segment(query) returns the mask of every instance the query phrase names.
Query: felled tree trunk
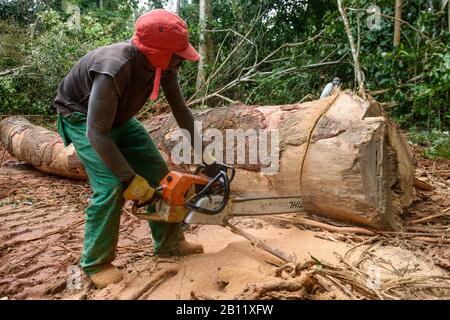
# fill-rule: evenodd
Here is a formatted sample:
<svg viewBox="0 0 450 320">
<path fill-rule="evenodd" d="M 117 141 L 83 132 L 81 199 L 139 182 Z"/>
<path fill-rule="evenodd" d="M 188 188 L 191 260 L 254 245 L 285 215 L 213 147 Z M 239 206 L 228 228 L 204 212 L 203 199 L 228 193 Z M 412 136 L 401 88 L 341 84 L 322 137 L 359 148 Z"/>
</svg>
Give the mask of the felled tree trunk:
<svg viewBox="0 0 450 320">
<path fill-rule="evenodd" d="M 411 203 L 414 197 L 414 179 L 413 156 L 399 129 L 384 113 L 378 103 L 371 99 L 363 100 L 348 92 L 342 92 L 325 99 L 299 104 L 276 106 L 251 106 L 237 105 L 209 110 L 196 114 L 196 120 L 202 121 L 204 132 L 208 127 L 221 130 L 232 129 L 279 130 L 279 170 L 274 175 L 261 175 L 261 168 L 268 167 L 267 163 L 249 163 L 247 151 L 246 163 L 236 165 L 237 172 L 231 188 L 235 195 L 246 198 L 279 196 L 302 197 L 306 212 L 380 229 L 400 229 L 403 209 Z M 1 137 L 10 152 L 20 159 L 24 160 L 47 172 L 68 176 L 75 168 L 66 165 L 68 157 L 73 156 L 73 152 L 61 150 L 61 144 L 53 133 L 44 132 L 27 124 L 20 131 L 18 121 L 9 119 L 2 122 Z M 172 134 L 178 128 L 171 114 L 156 116 L 144 124 L 154 139 L 163 156 L 174 169 L 170 152 L 178 142 L 171 139 Z M 44 144 L 47 139 L 52 140 L 46 144 L 58 150 L 60 165 L 53 161 L 47 162 L 39 155 L 50 151 L 35 145 Z M 16 130 L 5 129 L 12 126 L 7 122 L 16 124 Z M 59 170 L 51 171 L 50 164 Z M 81 165 L 75 172 L 81 172 Z M 223 138 L 226 145 L 226 133 Z M 34 136 L 27 140 L 27 135 Z"/>
<path fill-rule="evenodd" d="M 62 140 L 58 133 L 46 129 L 29 123 L 25 118 L 18 116 L 3 119 L 0 123 L 0 140 L 11 155 L 15 156 L 18 159 L 27 162 L 43 172 L 62 176 L 75 179 L 88 179 L 83 166 L 76 153 L 73 144 L 65 148 Z"/>
</svg>

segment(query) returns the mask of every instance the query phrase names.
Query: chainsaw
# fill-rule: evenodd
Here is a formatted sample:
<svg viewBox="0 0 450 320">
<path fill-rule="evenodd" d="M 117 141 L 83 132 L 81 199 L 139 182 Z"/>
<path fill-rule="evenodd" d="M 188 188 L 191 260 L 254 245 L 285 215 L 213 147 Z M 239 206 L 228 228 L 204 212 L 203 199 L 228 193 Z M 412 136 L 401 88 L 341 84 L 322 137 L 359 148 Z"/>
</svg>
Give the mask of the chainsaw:
<svg viewBox="0 0 450 320">
<path fill-rule="evenodd" d="M 151 200 L 154 210 L 147 209 L 144 213 L 138 209 L 148 205 L 148 203 L 139 205 L 134 201 L 131 213 L 142 219 L 153 221 L 189 224 L 218 225 L 226 226 L 229 219 L 234 217 L 268 215 L 300 212 L 304 211 L 302 199 L 298 197 L 279 197 L 241 198 L 231 196 L 230 186 L 235 176 L 235 167 L 224 164 L 220 164 L 218 172 L 214 177 L 209 177 L 203 174 L 204 165 L 198 166 L 194 173 L 188 173 L 176 171 L 171 171 L 162 179 Z"/>
</svg>

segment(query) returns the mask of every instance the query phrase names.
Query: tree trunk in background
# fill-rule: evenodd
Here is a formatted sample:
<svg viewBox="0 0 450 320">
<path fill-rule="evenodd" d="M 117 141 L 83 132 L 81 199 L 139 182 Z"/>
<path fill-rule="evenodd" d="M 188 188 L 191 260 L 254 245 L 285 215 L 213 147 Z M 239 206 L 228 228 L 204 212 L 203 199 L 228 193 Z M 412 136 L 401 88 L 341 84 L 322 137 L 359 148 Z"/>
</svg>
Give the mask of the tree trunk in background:
<svg viewBox="0 0 450 320">
<path fill-rule="evenodd" d="M 180 10 L 181 12 L 180 8 L 180 4 L 181 0 L 176 0 L 176 14 L 180 16 Z"/>
<path fill-rule="evenodd" d="M 445 9 L 446 4 L 447 6 L 448 22 L 448 31 L 450 34 L 450 4 L 448 0 L 443 0 L 442 3 L 442 11 L 446 10 Z"/>
<path fill-rule="evenodd" d="M 213 53 L 213 45 L 211 35 L 211 33 L 204 31 L 209 28 L 211 19 L 211 0 L 200 0 L 199 5 L 199 25 L 200 29 L 199 36 L 199 47 L 200 59 L 198 63 L 198 68 L 196 85 L 196 89 L 199 91 L 204 87 L 206 79 L 206 75 L 205 64 L 210 64 Z"/>
<path fill-rule="evenodd" d="M 350 26 L 344 7 L 341 0 L 337 0 L 338 8 L 339 11 L 343 20 L 344 25 L 345 29 L 349 42 L 354 63 L 354 70 L 356 81 L 358 85 L 358 93 L 361 97 L 365 98 L 364 78 L 364 74 L 362 72 L 359 59 L 359 51 L 356 46 L 355 43 Z"/>
<path fill-rule="evenodd" d="M 205 36 L 206 58 L 206 64 L 211 65 L 214 61 L 215 54 L 214 49 L 214 45 L 211 32 L 205 32 Z M 210 0 L 206 0 L 205 5 L 206 3 L 206 30 L 208 30 L 212 29 L 212 1 Z"/>
<path fill-rule="evenodd" d="M 402 15 L 402 0 L 396 0 L 395 3 L 395 14 L 394 33 L 394 46 L 396 47 L 400 45 L 401 31 L 401 20 L 400 22 Z"/>
<path fill-rule="evenodd" d="M 306 212 L 380 229 L 400 229 L 403 211 L 414 199 L 414 177 L 413 156 L 406 140 L 395 123 L 391 122 L 378 103 L 370 99 L 364 100 L 349 92 L 343 92 L 327 98 L 300 104 L 273 106 L 259 106 L 235 105 L 207 110 L 196 114 L 195 119 L 203 121 L 203 132 L 208 128 L 215 128 L 223 132 L 227 129 L 279 130 L 279 152 L 272 161 L 279 159 L 278 171 L 273 175 L 261 175 L 260 170 L 271 164 L 250 163 L 248 159 L 248 148 L 239 154 L 246 154 L 246 162 L 235 165 L 237 170 L 235 179 L 231 185 L 233 193 L 243 198 L 266 197 L 302 197 Z M 75 178 L 85 177 L 83 169 L 72 147 L 64 148 L 58 134 L 33 125 L 20 116 L 4 119 L 0 124 L 0 140 L 12 155 L 33 165 L 42 171 Z M 171 159 L 171 151 L 177 142 L 171 140 L 172 133 L 179 129 L 171 113 L 153 117 L 144 123 L 162 154 L 171 168 L 181 170 L 185 168 L 174 165 Z M 238 152 L 236 144 L 232 141 L 232 148 L 227 150 L 224 159 L 228 158 L 232 149 L 234 160 Z M 248 136 L 243 139 L 247 144 L 251 141 Z M 223 135 L 225 145 L 227 135 Z M 270 143 L 269 150 L 274 146 Z"/>
</svg>

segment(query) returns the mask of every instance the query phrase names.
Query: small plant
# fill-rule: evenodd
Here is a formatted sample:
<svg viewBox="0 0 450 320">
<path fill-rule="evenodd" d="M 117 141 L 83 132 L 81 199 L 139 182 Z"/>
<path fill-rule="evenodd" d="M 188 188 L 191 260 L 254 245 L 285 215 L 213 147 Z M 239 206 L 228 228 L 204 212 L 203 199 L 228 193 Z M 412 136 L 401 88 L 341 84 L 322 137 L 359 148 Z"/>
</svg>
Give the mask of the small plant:
<svg viewBox="0 0 450 320">
<path fill-rule="evenodd" d="M 441 158 L 450 159 L 450 140 L 448 131 L 440 131 L 436 130 L 428 131 L 418 131 L 414 128 L 409 131 L 409 139 L 413 145 L 424 147 L 424 151 L 421 153 L 424 157 L 433 159 L 434 158 Z"/>
</svg>

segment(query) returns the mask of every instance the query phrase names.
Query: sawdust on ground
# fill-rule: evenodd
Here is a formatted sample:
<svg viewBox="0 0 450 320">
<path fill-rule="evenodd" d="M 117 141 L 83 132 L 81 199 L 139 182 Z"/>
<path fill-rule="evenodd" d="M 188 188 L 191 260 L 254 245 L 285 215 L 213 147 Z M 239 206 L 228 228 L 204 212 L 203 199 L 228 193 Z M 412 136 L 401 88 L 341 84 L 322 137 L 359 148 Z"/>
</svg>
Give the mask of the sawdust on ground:
<svg viewBox="0 0 450 320">
<path fill-rule="evenodd" d="M 0 149 L 1 163 L 0 174 L 0 298 L 19 299 L 234 299 L 243 297 L 256 286 L 284 281 L 279 271 L 284 263 L 266 252 L 253 246 L 249 241 L 220 226 L 190 226 L 186 233 L 187 240 L 203 244 L 206 253 L 182 258 L 157 258 L 152 255 L 152 242 L 147 223 L 130 215 L 127 209 L 123 211 L 117 257 L 114 263 L 124 272 L 125 280 L 101 290 L 93 290 L 84 274 L 79 273 L 78 264 L 82 246 L 84 219 L 84 209 L 89 202 L 90 188 L 86 182 L 74 181 L 43 174 L 13 158 Z M 297 261 L 314 260 L 317 267 L 335 266 L 339 272 L 353 272 L 342 267 L 342 257 L 363 271 L 362 280 L 372 281 L 366 285 L 375 282 L 390 284 L 397 289 L 385 292 L 385 297 L 401 298 L 404 290 L 404 298 L 450 298 L 448 245 L 420 243 L 402 236 L 377 238 L 351 234 L 330 233 L 324 230 L 267 219 L 242 218 L 234 221 L 236 225 L 269 244 L 297 257 Z M 435 191 L 419 193 L 419 201 L 414 205 L 406 219 L 414 220 L 445 211 L 449 206 L 449 161 L 433 162 L 425 159 L 418 167 L 418 175 L 425 181 L 437 187 Z M 353 288 L 342 280 L 343 287 L 335 292 L 314 291 L 305 297 L 312 299 L 346 299 L 354 297 Z M 448 239 L 449 225 L 448 216 L 444 215 L 428 222 L 426 226 L 441 230 L 442 236 Z M 434 278 L 441 279 L 440 286 L 431 281 L 419 284 L 415 279 Z M 401 280 L 405 283 L 416 283 L 413 287 L 402 286 Z"/>
</svg>

